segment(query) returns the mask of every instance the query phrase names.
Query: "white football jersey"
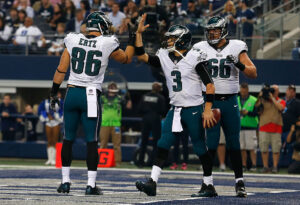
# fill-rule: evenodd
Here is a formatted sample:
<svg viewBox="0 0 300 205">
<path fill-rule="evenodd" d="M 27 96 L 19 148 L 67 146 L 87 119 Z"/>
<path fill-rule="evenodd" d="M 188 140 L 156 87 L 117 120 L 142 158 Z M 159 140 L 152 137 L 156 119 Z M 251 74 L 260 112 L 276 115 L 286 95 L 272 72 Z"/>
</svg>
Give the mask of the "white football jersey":
<svg viewBox="0 0 300 205">
<path fill-rule="evenodd" d="M 193 47 L 203 50 L 207 53 L 207 58 L 209 63 L 208 70 L 214 82 L 215 88 L 215 94 L 234 94 L 239 92 L 239 69 L 232 64 L 227 64 L 226 59 L 227 55 L 232 55 L 239 58 L 239 54 L 243 51 L 248 51 L 246 43 L 242 41 L 238 40 L 229 40 L 228 44 L 222 49 L 216 49 L 209 45 L 207 41 L 203 41 L 195 44 Z M 206 87 L 203 86 L 203 91 L 206 91 Z"/>
<path fill-rule="evenodd" d="M 156 55 L 159 57 L 161 65 L 163 71 L 165 76 L 168 89 L 169 90 L 170 104 L 175 106 L 182 107 L 187 107 L 201 105 L 204 101 L 202 95 L 202 82 L 199 76 L 196 72 L 195 68 L 198 63 L 202 61 L 203 53 L 201 53 L 199 49 L 192 49 L 188 52 L 184 58 L 183 58 L 176 64 L 170 59 L 168 50 L 164 49 L 159 49 Z"/>
<path fill-rule="evenodd" d="M 80 33 L 69 33 L 64 40 L 65 45 L 70 55 L 70 76 L 68 82 L 70 84 L 79 86 L 86 87 L 90 86 L 95 87 L 102 92 L 101 84 L 102 85 L 104 79 L 104 75 L 108 64 L 110 54 L 117 48 L 119 47 L 119 43 L 118 39 L 114 36 L 100 36 L 93 38 L 88 38 L 84 35 Z"/>
</svg>

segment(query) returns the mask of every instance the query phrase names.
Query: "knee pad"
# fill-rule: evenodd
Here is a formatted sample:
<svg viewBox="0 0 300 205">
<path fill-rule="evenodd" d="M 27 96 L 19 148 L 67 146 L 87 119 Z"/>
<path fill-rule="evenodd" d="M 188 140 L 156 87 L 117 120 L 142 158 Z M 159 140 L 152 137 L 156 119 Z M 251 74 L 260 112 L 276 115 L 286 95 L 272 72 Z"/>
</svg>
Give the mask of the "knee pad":
<svg viewBox="0 0 300 205">
<path fill-rule="evenodd" d="M 97 170 L 98 160 L 99 162 L 98 150 L 98 146 L 97 142 L 88 142 L 87 145 L 87 156 L 86 160 L 88 169 L 90 171 L 95 171 Z"/>
</svg>

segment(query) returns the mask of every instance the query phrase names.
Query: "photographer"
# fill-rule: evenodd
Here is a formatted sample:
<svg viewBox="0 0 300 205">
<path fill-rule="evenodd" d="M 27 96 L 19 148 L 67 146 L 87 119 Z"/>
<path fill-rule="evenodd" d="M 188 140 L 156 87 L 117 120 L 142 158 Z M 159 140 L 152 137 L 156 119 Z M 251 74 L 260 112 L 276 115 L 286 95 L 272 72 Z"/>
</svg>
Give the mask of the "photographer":
<svg viewBox="0 0 300 205">
<path fill-rule="evenodd" d="M 161 34 L 165 32 L 166 28 L 168 28 L 170 24 L 170 22 L 168 18 L 166 10 L 162 7 L 158 5 L 157 4 L 157 0 L 147 0 L 147 5 L 141 10 L 140 15 L 144 13 L 148 14 L 147 15 L 145 24 L 149 24 L 150 25 L 148 29 L 144 32 L 145 48 L 146 49 L 148 53 L 155 53 L 156 51 L 159 47 L 159 41 L 156 41 L 161 38 Z"/>
<path fill-rule="evenodd" d="M 262 172 L 265 173 L 269 172 L 268 164 L 269 154 L 268 150 L 271 143 L 273 158 L 273 167 L 272 172 L 277 174 L 278 170 L 278 165 L 280 153 L 281 145 L 281 137 L 283 122 L 282 117 L 282 113 L 285 107 L 285 101 L 278 97 L 279 93 L 279 89 L 277 85 L 269 86 L 265 85 L 259 94 L 255 107 L 259 108 L 259 146 L 262 153 L 263 168 Z"/>
</svg>

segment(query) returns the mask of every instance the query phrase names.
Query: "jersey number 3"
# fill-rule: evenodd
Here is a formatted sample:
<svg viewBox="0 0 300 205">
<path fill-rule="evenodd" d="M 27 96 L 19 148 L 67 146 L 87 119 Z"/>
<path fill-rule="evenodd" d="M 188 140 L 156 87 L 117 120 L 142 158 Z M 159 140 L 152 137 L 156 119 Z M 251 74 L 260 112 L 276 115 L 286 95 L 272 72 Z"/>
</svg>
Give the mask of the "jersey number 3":
<svg viewBox="0 0 300 205">
<path fill-rule="evenodd" d="M 225 65 L 226 59 L 220 59 L 220 61 L 217 60 L 219 59 L 211 58 L 213 59 L 209 59 L 208 70 L 210 71 L 211 77 L 215 78 L 219 75 L 220 78 L 228 78 L 230 77 L 231 67 L 229 65 Z"/>
<path fill-rule="evenodd" d="M 94 50 L 96 51 L 90 51 L 86 52 L 84 49 L 76 47 L 72 48 L 71 64 L 73 72 L 79 74 L 83 73 L 83 69 L 84 70 L 86 75 L 90 76 L 94 76 L 98 75 L 101 67 L 101 61 L 98 59 L 94 59 L 95 55 L 96 57 L 100 57 L 102 56 L 102 52 L 100 51 Z M 84 62 L 86 59 L 85 68 L 85 69 L 84 68 Z"/>
<path fill-rule="evenodd" d="M 175 71 L 177 70 L 171 72 L 171 76 L 172 76 L 176 77 L 173 79 L 174 84 L 175 83 L 177 84 L 172 86 L 174 92 L 180 92 L 182 89 L 181 74 L 181 72 L 179 71 Z"/>
</svg>

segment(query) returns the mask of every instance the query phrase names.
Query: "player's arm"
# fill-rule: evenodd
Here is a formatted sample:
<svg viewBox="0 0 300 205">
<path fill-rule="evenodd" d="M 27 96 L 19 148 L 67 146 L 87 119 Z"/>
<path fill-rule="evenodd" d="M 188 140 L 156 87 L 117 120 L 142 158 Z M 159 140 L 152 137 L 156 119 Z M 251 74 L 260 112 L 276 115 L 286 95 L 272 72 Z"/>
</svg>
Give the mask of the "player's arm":
<svg viewBox="0 0 300 205">
<path fill-rule="evenodd" d="M 236 58 L 236 57 L 232 55 L 228 55 L 226 59 L 226 60 L 228 63 L 232 63 L 248 77 L 251 78 L 256 78 L 257 76 L 257 72 L 256 67 L 251 60 L 245 51 L 239 54 L 239 58 Z"/>
<path fill-rule="evenodd" d="M 144 62 L 150 65 L 154 68 L 161 68 L 161 64 L 159 59 L 158 56 L 156 56 L 148 55 L 145 51 L 143 47 L 142 37 L 142 33 L 149 27 L 149 24 L 145 25 L 144 25 L 146 18 L 147 14 L 143 14 L 140 20 L 136 34 L 135 47 L 135 53 L 137 56 L 139 61 Z"/>
<path fill-rule="evenodd" d="M 127 45 L 126 49 L 125 50 L 125 51 L 121 49 L 120 48 L 112 52 L 110 56 L 112 58 L 118 62 L 122 63 L 123 64 L 127 64 L 131 63 L 132 59 L 134 55 L 134 46 L 130 45 Z"/>
<path fill-rule="evenodd" d="M 60 62 L 58 66 L 54 75 L 52 88 L 51 91 L 50 95 L 51 101 L 51 106 L 54 110 L 55 107 L 55 104 L 59 102 L 57 96 L 56 96 L 58 92 L 59 88 L 65 77 L 65 75 L 68 70 L 70 62 L 70 56 L 66 48 L 65 48 L 63 53 L 60 59 Z"/>
<path fill-rule="evenodd" d="M 206 87 L 206 99 L 205 108 L 202 116 L 203 118 L 203 124 L 204 128 L 209 128 L 213 126 L 216 121 L 214 118 L 214 116 L 212 110 L 213 100 L 214 102 L 215 87 L 212 79 L 208 72 L 206 67 L 207 65 L 207 60 L 206 62 L 202 62 L 198 63 L 195 69 L 197 73 L 200 77 L 203 83 Z"/>
</svg>

